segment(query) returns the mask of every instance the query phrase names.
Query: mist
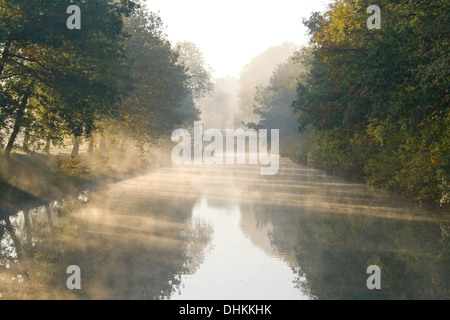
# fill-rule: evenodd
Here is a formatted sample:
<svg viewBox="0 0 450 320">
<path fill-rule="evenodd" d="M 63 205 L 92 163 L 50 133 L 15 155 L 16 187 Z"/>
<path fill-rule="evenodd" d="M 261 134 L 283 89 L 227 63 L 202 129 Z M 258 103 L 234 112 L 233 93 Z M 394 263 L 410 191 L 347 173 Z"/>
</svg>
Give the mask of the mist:
<svg viewBox="0 0 450 320">
<path fill-rule="evenodd" d="M 284 62 L 298 49 L 298 45 L 291 43 L 284 43 L 281 45 L 269 48 L 251 60 L 243 69 L 239 81 L 239 102 L 240 112 L 238 116 L 240 121 L 245 123 L 258 120 L 258 117 L 254 114 L 255 96 L 258 87 L 268 85 L 270 79 L 277 65 Z"/>
<path fill-rule="evenodd" d="M 219 129 L 246 128 L 246 124 L 252 121 L 257 121 L 258 119 L 254 112 L 255 96 L 258 87 L 268 85 L 269 82 L 277 65 L 284 62 L 293 55 L 298 48 L 298 46 L 292 43 L 283 43 L 282 45 L 269 48 L 251 60 L 243 69 L 239 79 L 232 77 L 219 78 L 214 81 L 214 85 L 215 89 L 212 95 L 204 98 L 198 101 L 201 113 L 201 118 L 206 129 L 214 128 Z"/>
<path fill-rule="evenodd" d="M 238 1 L 126 0 L 38 1 L 0 0 L 0 300 L 213 300 L 232 301 L 388 299 L 449 299 L 450 187 L 450 111 L 445 68 L 450 50 L 446 41 L 448 2 L 437 0 L 438 6 L 416 1 L 380 1 L 382 5 L 366 7 L 366 0 L 334 0 L 321 12 L 325 1 L 290 0 L 274 1 Z M 168 318 L 186 313 L 186 309 L 167 303 L 162 311 Z M 209 316 L 222 313 L 200 301 L 198 310 L 215 310 Z M 68 2 L 78 13 L 67 17 Z M 250 307 L 236 304 L 241 315 Z M 68 27 L 71 19 L 78 28 Z M 283 317 L 274 309 L 274 318 Z"/>
<path fill-rule="evenodd" d="M 201 99 L 198 103 L 200 106 L 201 116 L 205 129 L 218 129 L 222 130 L 240 127 L 239 118 L 240 113 L 238 96 L 239 92 L 239 83 L 237 79 L 233 77 L 216 79 L 214 85 L 215 89 L 211 96 Z"/>
</svg>

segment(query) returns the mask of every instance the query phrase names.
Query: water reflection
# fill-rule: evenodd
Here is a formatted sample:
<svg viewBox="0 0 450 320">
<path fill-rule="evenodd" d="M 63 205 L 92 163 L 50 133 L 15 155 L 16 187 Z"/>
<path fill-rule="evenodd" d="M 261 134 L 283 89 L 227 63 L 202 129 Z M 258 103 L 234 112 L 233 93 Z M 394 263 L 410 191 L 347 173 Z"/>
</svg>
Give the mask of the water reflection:
<svg viewBox="0 0 450 320">
<path fill-rule="evenodd" d="M 203 259 L 203 248 L 210 242 L 211 230 L 209 226 L 191 221 L 192 211 L 197 195 L 180 177 L 172 180 L 177 182 L 169 186 L 170 172 L 162 173 L 123 182 L 90 195 L 89 199 L 74 199 L 58 205 L 59 212 L 55 212 L 54 207 L 46 206 L 37 209 L 27 217 L 23 213 L 3 220 L 2 229 L 0 272 L 0 291 L 4 299 L 166 299 L 176 291 L 181 273 L 194 272 Z M 66 287 L 66 268 L 71 265 L 78 265 L 82 271 L 82 291 L 69 291 Z M 161 176 L 165 176 L 165 184 L 161 186 Z M 174 199 L 173 194 L 184 194 Z"/>
<path fill-rule="evenodd" d="M 179 295 L 174 295 L 171 299 L 194 300 L 208 300 L 212 299 L 227 300 L 276 300 L 309 299 L 303 291 L 297 289 L 294 284 L 295 277 L 292 269 L 275 255 L 268 254 L 263 250 L 259 249 L 244 233 L 241 229 L 241 223 L 242 219 L 239 207 L 228 202 L 223 202 L 223 206 L 218 206 L 219 201 L 215 200 L 213 206 L 206 198 L 194 208 L 194 217 L 211 223 L 215 230 L 211 249 L 202 265 L 198 271 L 181 277 L 182 288 Z M 266 233 L 259 232 L 261 237 L 257 238 L 257 244 L 269 241 Z"/>
<path fill-rule="evenodd" d="M 319 172 L 283 161 L 278 176 L 260 177 L 258 167 L 244 166 L 193 166 L 158 169 L 146 175 L 115 184 L 101 190 L 58 202 L 40 204 L 34 210 L 24 206 L 17 215 L 3 214 L 0 218 L 0 298 L 14 299 L 253 299 L 449 299 L 449 215 L 417 208 L 402 200 L 370 189 L 365 186 L 326 176 Z M 366 268 L 374 263 L 382 268 L 382 291 L 369 291 L 366 286 Z M 66 268 L 71 265 L 79 265 L 82 271 L 82 291 L 69 291 L 66 286 Z"/>
<path fill-rule="evenodd" d="M 294 268 L 299 268 L 300 274 L 307 279 L 306 283 L 301 279 L 302 286 L 313 296 L 319 299 L 446 299 L 450 298 L 449 285 L 449 215 L 439 211 L 432 212 L 412 207 L 409 203 L 387 195 L 369 190 L 366 186 L 348 183 L 339 179 L 317 175 L 315 171 L 308 170 L 302 175 L 297 174 L 295 178 L 288 172 L 297 171 L 294 165 L 284 162 L 284 169 L 279 178 L 294 179 L 296 188 L 281 184 L 277 179 L 266 179 L 265 183 L 254 184 L 248 189 L 245 198 L 249 200 L 242 205 L 244 211 L 253 212 L 259 225 L 267 226 L 272 246 L 276 248 L 280 256 Z M 366 283 L 367 277 L 366 270 L 369 265 L 378 265 L 382 270 L 382 290 L 373 291 L 367 290 Z"/>
</svg>

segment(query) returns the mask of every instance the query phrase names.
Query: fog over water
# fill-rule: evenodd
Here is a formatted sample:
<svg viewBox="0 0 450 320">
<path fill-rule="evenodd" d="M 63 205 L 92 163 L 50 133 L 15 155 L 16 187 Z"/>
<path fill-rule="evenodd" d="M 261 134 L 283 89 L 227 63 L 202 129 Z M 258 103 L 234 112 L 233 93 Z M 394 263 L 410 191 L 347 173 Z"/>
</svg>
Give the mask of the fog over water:
<svg viewBox="0 0 450 320">
<path fill-rule="evenodd" d="M 450 235 L 448 160 L 448 91 L 443 91 L 441 68 L 447 61 L 431 27 L 423 28 L 428 19 L 444 30 L 442 20 L 435 11 L 422 9 L 415 19 L 391 27 L 396 32 L 367 31 L 365 2 L 338 2 L 324 18 L 310 13 L 325 9 L 327 1 L 258 1 L 154 0 L 144 4 L 152 13 L 138 10 L 129 17 L 108 15 L 120 10 L 108 2 L 106 15 L 91 25 L 99 32 L 86 32 L 84 47 L 97 58 L 83 56 L 84 50 L 74 53 L 71 35 L 61 34 L 61 49 L 53 39 L 34 35 L 36 42 L 0 40 L 0 99 L 0 266 L 0 299 L 79 300 L 360 300 L 450 299 L 449 241 Z M 21 36 L 22 24 L 30 20 L 27 6 L 17 2 L 2 11 L 18 18 L 10 28 Z M 246 163 L 227 163 L 228 141 L 254 142 L 253 146 L 237 147 L 232 155 Z M 413 11 L 397 3 L 387 7 L 392 21 Z M 379 267 L 381 290 L 370 289 L 370 266 Z M 71 288 L 69 265 L 81 269 L 80 288 Z M 421 55 L 410 55 L 414 37 L 421 41 Z M 257 152 L 267 154 L 266 161 L 249 161 Z M 223 157 L 223 164 L 205 164 L 207 158 Z M 346 14 L 363 24 L 354 26 L 347 23 Z M 107 35 L 117 29 L 117 39 L 109 43 Z M 115 21 L 111 29 L 102 29 L 103 22 Z M 247 136 L 240 141 L 232 132 L 244 132 Z M 219 133 L 204 140 L 205 131 Z M 55 76 L 44 67 L 45 63 L 55 70 Z M 200 122 L 202 137 L 195 136 Z M 99 1 L 82 1 L 95 7 Z"/>
<path fill-rule="evenodd" d="M 81 196 L 76 199 L 50 204 L 50 217 L 44 207 L 22 212 L 1 222 L 0 291 L 5 298 L 125 299 L 246 299 L 427 298 L 446 296 L 447 253 L 449 218 L 445 216 L 413 208 L 402 200 L 370 189 L 361 184 L 350 183 L 283 160 L 279 175 L 272 177 L 260 177 L 258 166 L 168 166 L 152 170 L 148 174 L 121 182 Z M 367 265 L 382 263 L 384 278 L 382 291 L 374 292 L 366 289 Z M 83 270 L 83 290 L 76 292 L 66 289 L 66 267 L 75 264 Z"/>
</svg>

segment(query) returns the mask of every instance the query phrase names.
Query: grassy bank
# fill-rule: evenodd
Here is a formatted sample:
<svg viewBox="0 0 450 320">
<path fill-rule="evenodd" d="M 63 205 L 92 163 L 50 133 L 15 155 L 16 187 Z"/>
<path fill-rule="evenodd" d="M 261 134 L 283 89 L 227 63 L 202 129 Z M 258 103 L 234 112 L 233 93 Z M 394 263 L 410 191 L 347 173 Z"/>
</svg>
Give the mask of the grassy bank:
<svg viewBox="0 0 450 320">
<path fill-rule="evenodd" d="M 116 151 L 103 153 L 97 152 L 89 156 L 85 151 L 76 157 L 72 157 L 69 152 L 59 152 L 51 155 L 38 153 L 29 154 L 25 153 L 13 153 L 9 160 L 0 154 L 0 218 L 16 213 L 27 208 L 31 208 L 78 193 L 83 190 L 100 186 L 140 174 L 157 164 L 158 158 L 153 154 L 144 155 L 132 151 L 122 152 Z"/>
</svg>

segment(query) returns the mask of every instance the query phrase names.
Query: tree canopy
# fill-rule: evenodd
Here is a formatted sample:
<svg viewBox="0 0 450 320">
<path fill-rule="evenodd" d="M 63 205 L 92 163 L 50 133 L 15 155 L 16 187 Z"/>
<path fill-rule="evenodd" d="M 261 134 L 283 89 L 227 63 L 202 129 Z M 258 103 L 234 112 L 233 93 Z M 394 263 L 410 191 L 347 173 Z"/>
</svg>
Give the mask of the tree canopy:
<svg viewBox="0 0 450 320">
<path fill-rule="evenodd" d="M 300 83 L 297 89 L 298 97 L 294 105 L 300 114 L 299 122 L 302 129 L 312 125 L 316 131 L 316 144 L 319 148 L 322 164 L 325 168 L 338 165 L 340 171 L 365 178 L 374 185 L 391 188 L 418 199 L 448 202 L 450 193 L 450 137 L 449 78 L 447 70 L 449 63 L 449 5 L 447 1 L 435 1 L 431 3 L 411 0 L 395 1 L 377 1 L 382 13 L 382 29 L 367 29 L 366 21 L 369 17 L 366 10 L 372 2 L 364 0 L 339 0 L 332 3 L 324 14 L 315 13 L 305 23 L 311 34 L 314 57 L 310 74 L 306 83 Z"/>
<path fill-rule="evenodd" d="M 194 88 L 192 81 L 195 77 L 182 65 L 178 63 L 179 55 L 167 39 L 162 21 L 158 15 L 148 11 L 136 1 L 126 0 L 89 0 L 74 2 L 68 0 L 54 1 L 37 1 L 1 0 L 0 5 L 0 143 L 8 157 L 13 148 L 23 145 L 24 150 L 39 149 L 43 146 L 49 147 L 49 141 L 57 142 L 71 136 L 75 139 L 74 155 L 78 153 L 79 138 L 88 138 L 100 131 L 103 138 L 109 131 L 132 138 L 142 144 L 161 134 L 167 133 L 175 126 L 182 123 L 187 116 L 180 111 L 184 99 L 190 94 L 203 95 L 209 88 Z M 73 4 L 79 5 L 82 17 L 82 28 L 70 30 L 66 25 L 67 8 Z M 198 85 L 207 84 L 200 81 Z"/>
</svg>

